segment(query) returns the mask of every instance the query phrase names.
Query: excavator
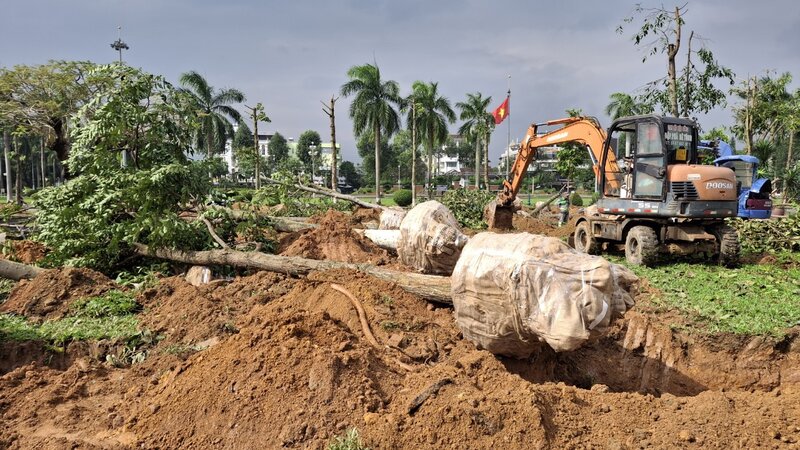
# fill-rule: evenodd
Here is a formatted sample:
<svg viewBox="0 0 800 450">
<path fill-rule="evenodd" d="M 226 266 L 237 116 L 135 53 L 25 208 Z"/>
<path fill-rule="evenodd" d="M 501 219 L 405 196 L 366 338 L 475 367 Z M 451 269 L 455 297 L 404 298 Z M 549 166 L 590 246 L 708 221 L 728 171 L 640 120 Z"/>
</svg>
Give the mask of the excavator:
<svg viewBox="0 0 800 450">
<path fill-rule="evenodd" d="M 729 168 L 698 164 L 698 127 L 694 120 L 654 115 L 641 115 L 616 119 L 606 132 L 594 117 L 573 117 L 531 124 L 521 145 L 511 172 L 511 180 L 505 180 L 499 196 L 485 208 L 485 217 L 490 228 L 511 230 L 513 214 L 518 208 L 514 203 L 529 165 L 536 157 L 536 150 L 541 147 L 573 142 L 585 145 L 589 150 L 600 196 L 597 202 L 584 210 L 577 220 L 573 243 L 577 250 L 596 255 L 608 246 L 623 246 L 627 260 L 634 265 L 654 265 L 663 253 L 686 255 L 701 253 L 716 259 L 723 265 L 736 265 L 739 257 L 739 242 L 736 230 L 725 224 L 725 218 L 737 216 L 738 191 L 735 173 Z M 540 127 L 559 127 L 540 135 Z"/>
</svg>

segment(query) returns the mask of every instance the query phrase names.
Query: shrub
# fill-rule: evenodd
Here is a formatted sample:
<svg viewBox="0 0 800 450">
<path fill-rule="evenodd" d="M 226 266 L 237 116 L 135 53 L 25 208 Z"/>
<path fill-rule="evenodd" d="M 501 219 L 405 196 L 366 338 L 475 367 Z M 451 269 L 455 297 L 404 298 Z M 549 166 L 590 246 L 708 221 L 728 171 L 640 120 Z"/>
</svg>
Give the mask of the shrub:
<svg viewBox="0 0 800 450">
<path fill-rule="evenodd" d="M 482 229 L 486 227 L 486 223 L 483 219 L 483 210 L 485 206 L 495 198 L 495 194 L 484 191 L 478 191 L 462 189 L 446 191 L 441 200 L 442 204 L 449 208 L 462 227 L 477 229 Z"/>
<path fill-rule="evenodd" d="M 584 203 L 582 198 L 577 192 L 573 192 L 570 197 L 570 204 L 574 206 L 583 206 Z"/>
<path fill-rule="evenodd" d="M 782 250 L 800 252 L 800 214 L 796 213 L 783 218 L 776 218 L 768 220 L 748 220 L 737 218 L 730 220 L 729 224 L 736 228 L 739 234 L 739 239 L 743 250 L 757 253 Z"/>
<path fill-rule="evenodd" d="M 400 189 L 393 194 L 393 199 L 397 205 L 402 207 L 409 206 L 412 202 L 412 194 L 411 190 L 405 189 Z"/>
</svg>

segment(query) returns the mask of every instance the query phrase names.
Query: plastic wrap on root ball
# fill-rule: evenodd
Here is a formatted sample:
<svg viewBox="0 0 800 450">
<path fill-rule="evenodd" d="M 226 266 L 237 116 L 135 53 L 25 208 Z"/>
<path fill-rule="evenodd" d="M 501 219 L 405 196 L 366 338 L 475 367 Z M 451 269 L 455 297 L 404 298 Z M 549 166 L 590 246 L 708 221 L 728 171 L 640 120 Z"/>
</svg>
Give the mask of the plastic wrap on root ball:
<svg viewBox="0 0 800 450">
<path fill-rule="evenodd" d="M 448 208 L 436 201 L 427 201 L 410 210 L 400 225 L 400 239 L 398 245 L 398 255 L 401 262 L 424 273 L 433 274 L 450 274 L 458 261 L 462 249 L 468 239 L 460 230 L 459 224 Z"/>
<path fill-rule="evenodd" d="M 633 303 L 632 292 L 636 284 L 636 276 L 626 268 L 612 264 L 602 258 L 577 252 L 558 239 L 525 233 L 513 234 L 501 234 L 486 232 L 473 236 L 464 248 L 451 277 L 452 291 L 456 320 L 464 336 L 478 347 L 500 355 L 522 358 L 527 358 L 544 343 L 558 351 L 574 350 L 591 338 L 601 334 L 612 320 L 622 315 Z"/>
</svg>

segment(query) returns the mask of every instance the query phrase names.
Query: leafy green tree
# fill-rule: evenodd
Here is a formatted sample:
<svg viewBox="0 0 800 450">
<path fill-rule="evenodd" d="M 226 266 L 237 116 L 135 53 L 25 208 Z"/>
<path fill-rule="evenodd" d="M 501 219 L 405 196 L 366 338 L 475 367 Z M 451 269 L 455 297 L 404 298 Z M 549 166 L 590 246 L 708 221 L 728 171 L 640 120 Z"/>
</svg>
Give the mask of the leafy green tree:
<svg viewBox="0 0 800 450">
<path fill-rule="evenodd" d="M 744 141 L 746 154 L 751 154 L 757 141 L 775 141 L 791 122 L 792 96 L 787 89 L 792 79 L 791 75 L 787 72 L 773 78 L 769 73 L 761 77 L 750 78 L 731 90 L 731 93 L 744 102 L 734 106 L 734 117 L 736 122 L 732 129 L 736 136 Z"/>
<path fill-rule="evenodd" d="M 396 107 L 400 105 L 402 101 L 399 94 L 399 86 L 396 81 L 391 80 L 387 81 L 382 80 L 380 70 L 377 65 L 366 64 L 352 67 L 346 72 L 350 80 L 341 87 L 341 94 L 347 97 L 354 96 L 350 108 L 349 114 L 353 120 L 354 132 L 358 137 L 367 132 L 371 134 L 374 145 L 374 165 L 375 173 L 376 203 L 380 204 L 381 199 L 380 180 L 382 137 L 390 138 L 399 128 L 400 122 Z"/>
<path fill-rule="evenodd" d="M 396 168 L 397 162 L 395 151 L 398 148 L 389 144 L 389 140 L 386 136 L 381 140 L 380 153 L 380 162 L 381 166 L 377 172 L 375 169 L 375 161 L 373 137 L 368 134 L 364 134 L 357 141 L 356 146 L 358 153 L 362 160 L 363 178 L 364 184 L 374 184 L 373 174 L 380 173 L 382 178 L 379 180 L 379 184 L 391 184 L 396 178 L 396 172 L 392 169 Z"/>
<path fill-rule="evenodd" d="M 362 187 L 361 175 L 358 171 L 353 163 L 349 161 L 343 161 L 339 168 L 339 175 L 343 177 L 346 183 L 350 185 L 355 189 Z"/>
<path fill-rule="evenodd" d="M 313 130 L 306 130 L 299 136 L 297 144 L 297 155 L 302 164 L 304 169 L 309 173 L 313 172 L 319 164 L 319 160 L 321 140 L 319 133 Z"/>
<path fill-rule="evenodd" d="M 162 78 L 124 65 L 112 64 L 94 69 L 100 74 L 116 81 L 113 85 L 102 87 L 74 118 L 71 133 L 72 148 L 67 163 L 72 173 L 78 175 L 61 186 L 43 189 L 34 201 L 38 210 L 38 239 L 54 251 L 49 258 L 51 263 L 94 267 L 103 270 L 109 270 L 129 255 L 133 243 L 143 243 L 155 247 L 176 247 L 186 249 L 201 249 L 211 243 L 202 223 L 185 221 L 179 215 L 182 207 L 202 201 L 209 193 L 208 162 L 194 163 L 187 161 L 186 154 L 191 148 L 192 134 L 198 125 L 191 101 L 186 94 L 175 89 Z M 128 151 L 132 163 L 125 168 L 120 165 L 121 151 Z"/>
<path fill-rule="evenodd" d="M 408 130 L 401 130 L 393 136 L 391 143 L 391 151 L 392 155 L 395 160 L 395 166 L 402 168 L 401 173 L 409 178 L 402 177 L 403 183 L 411 183 L 412 171 L 412 160 L 416 155 L 412 147 L 412 132 Z M 425 173 L 425 164 L 416 156 L 416 165 L 414 169 L 415 174 Z M 397 178 L 396 173 L 393 178 Z"/>
<path fill-rule="evenodd" d="M 232 146 L 234 149 L 239 148 L 243 148 L 252 149 L 255 143 L 254 136 L 252 131 L 244 121 L 240 121 L 234 135 L 232 142 Z"/>
<path fill-rule="evenodd" d="M 289 154 L 289 149 L 287 141 L 283 135 L 277 132 L 270 138 L 268 145 L 267 166 L 268 164 L 267 173 L 271 173 L 279 167 L 280 162 L 288 158 Z"/>
<path fill-rule="evenodd" d="M 716 87 L 715 80 L 727 81 L 730 86 L 734 84 L 734 75 L 732 71 L 718 62 L 709 48 L 702 48 L 693 52 L 691 46 L 695 35 L 692 31 L 687 42 L 686 63 L 682 73 L 678 75 L 676 59 L 682 45 L 682 29 L 685 24 L 683 17 L 687 11 L 686 5 L 669 10 L 662 8 L 647 8 L 637 5 L 633 14 L 642 16 L 641 26 L 633 37 L 634 44 L 644 49 L 646 53 L 642 60 L 644 62 L 651 56 L 665 53 L 667 57 L 667 76 L 649 83 L 636 99 L 651 109 L 658 108 L 676 117 L 682 115 L 687 117 L 695 113 L 706 113 L 717 106 L 725 104 L 726 96 L 724 91 Z M 624 18 L 624 23 L 634 23 L 635 17 Z M 624 29 L 622 25 L 617 28 L 617 33 L 623 33 Z M 696 56 L 697 60 L 693 61 L 692 56 Z"/>
<path fill-rule="evenodd" d="M 487 110 L 492 100 L 491 96 L 483 99 L 481 92 L 473 94 L 467 94 L 467 102 L 456 102 L 456 106 L 460 111 L 460 119 L 465 121 L 459 129 L 459 133 L 466 137 L 475 144 L 474 160 L 475 174 L 475 187 L 479 188 L 479 180 L 481 157 L 481 142 L 488 140 L 488 136 L 491 131 L 494 120 L 493 116 Z"/>
<path fill-rule="evenodd" d="M 652 111 L 648 106 L 637 102 L 635 98 L 629 94 L 621 92 L 617 92 L 610 95 L 610 102 L 605 108 L 605 113 L 610 116 L 613 121 L 621 117 L 631 116 L 651 113 Z"/>
<path fill-rule="evenodd" d="M 431 181 L 434 154 L 448 138 L 448 123 L 455 123 L 456 117 L 448 99 L 440 94 L 438 90 L 438 82 L 427 83 L 420 81 L 415 81 L 412 86 L 413 93 L 417 110 L 415 117 L 416 121 L 416 127 L 420 132 L 422 139 L 425 144 L 428 162 L 427 185 L 430 190 L 432 186 Z"/>
<path fill-rule="evenodd" d="M 570 185 L 573 184 L 580 172 L 580 166 L 588 164 L 592 164 L 585 146 L 574 143 L 565 143 L 557 154 L 557 160 L 554 167 L 558 173 L 565 177 Z M 570 108 L 565 111 L 570 117 L 579 117 L 583 115 L 582 109 L 576 108 Z"/>
<path fill-rule="evenodd" d="M 217 92 L 213 87 L 209 85 L 206 79 L 194 70 L 181 75 L 180 80 L 186 92 L 192 94 L 193 102 L 200 125 L 195 134 L 195 144 L 197 148 L 205 147 L 207 156 L 210 160 L 214 153 L 223 151 L 227 139 L 232 138 L 234 134 L 231 122 L 241 122 L 241 114 L 230 105 L 243 102 L 245 98 L 244 94 L 236 89 L 223 89 Z"/>
</svg>

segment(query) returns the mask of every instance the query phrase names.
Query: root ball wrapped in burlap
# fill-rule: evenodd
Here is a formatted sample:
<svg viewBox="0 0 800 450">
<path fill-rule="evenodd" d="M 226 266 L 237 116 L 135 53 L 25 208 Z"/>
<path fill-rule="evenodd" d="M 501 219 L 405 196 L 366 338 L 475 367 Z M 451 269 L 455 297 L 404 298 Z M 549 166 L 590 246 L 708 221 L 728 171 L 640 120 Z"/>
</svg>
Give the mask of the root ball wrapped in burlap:
<svg viewBox="0 0 800 450">
<path fill-rule="evenodd" d="M 525 233 L 513 234 L 487 233 L 473 236 L 463 250 L 451 278 L 456 321 L 464 336 L 478 347 L 497 354 L 521 358 L 527 358 L 545 342 L 556 351 L 574 350 L 592 337 L 599 335 L 616 318 L 622 315 L 633 303 L 632 292 L 637 286 L 637 277 L 626 268 L 613 264 L 602 258 L 577 252 L 558 239 Z"/>
<path fill-rule="evenodd" d="M 460 230 L 459 224 L 448 208 L 436 201 L 428 201 L 418 205 L 407 213 L 400 226 L 400 238 L 397 251 L 400 261 L 404 264 L 414 268 L 423 273 L 434 274 L 450 274 L 458 261 L 462 249 L 468 239 Z"/>
</svg>

